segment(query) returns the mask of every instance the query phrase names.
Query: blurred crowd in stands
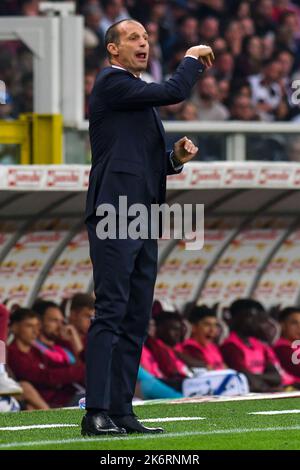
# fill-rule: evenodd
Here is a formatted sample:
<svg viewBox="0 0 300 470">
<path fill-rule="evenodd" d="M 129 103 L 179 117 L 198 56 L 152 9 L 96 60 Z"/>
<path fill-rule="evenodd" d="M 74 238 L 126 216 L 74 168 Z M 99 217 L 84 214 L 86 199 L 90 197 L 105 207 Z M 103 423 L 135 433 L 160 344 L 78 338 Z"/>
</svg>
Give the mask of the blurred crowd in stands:
<svg viewBox="0 0 300 470">
<path fill-rule="evenodd" d="M 229 308 L 217 313 L 216 309 L 205 305 L 188 304 L 181 314 L 168 302 L 154 300 L 148 334 L 142 353 L 135 398 L 149 399 L 158 398 L 179 398 L 185 396 L 184 391 L 192 378 L 197 381 L 203 372 L 221 374 L 243 376 L 251 392 L 268 393 L 283 391 L 295 391 L 300 389 L 300 308 L 292 307 L 267 312 L 260 303 L 252 299 L 245 298 L 234 301 Z M 51 408 L 76 405 L 84 397 L 86 337 L 90 322 L 94 314 L 94 299 L 90 294 L 78 293 L 60 306 L 52 302 L 38 299 L 31 308 L 5 305 L 0 305 L 0 340 L 6 344 L 7 354 L 6 365 L 0 363 L 0 395 L 15 395 L 26 410 Z M 217 393 L 215 389 L 203 391 L 203 382 L 196 395 Z M 235 394 L 233 388 L 230 393 Z"/>
<path fill-rule="evenodd" d="M 179 120 L 222 121 L 231 120 L 254 121 L 300 121 L 300 108 L 295 99 L 295 91 L 292 87 L 293 80 L 300 79 L 300 0 L 126 0 L 77 0 L 77 12 L 84 16 L 85 26 L 84 38 L 85 56 L 85 116 L 88 117 L 88 98 L 98 71 L 108 65 L 104 45 L 104 35 L 109 26 L 115 22 L 127 18 L 136 19 L 144 24 L 149 34 L 150 54 L 148 70 L 144 77 L 146 81 L 161 82 L 172 74 L 182 58 L 187 48 L 196 44 L 207 44 L 213 48 L 216 58 L 215 65 L 199 82 L 189 100 L 183 104 L 161 108 L 162 119 Z M 18 42 L 6 41 L 0 46 L 0 76 L 8 85 L 7 105 L 0 107 L 0 117 L 13 118 L 21 112 L 32 111 L 32 58 L 25 46 Z M 1 0 L 0 5 L 0 15 L 14 15 L 35 16 L 39 14 L 38 5 L 40 0 Z"/>
</svg>

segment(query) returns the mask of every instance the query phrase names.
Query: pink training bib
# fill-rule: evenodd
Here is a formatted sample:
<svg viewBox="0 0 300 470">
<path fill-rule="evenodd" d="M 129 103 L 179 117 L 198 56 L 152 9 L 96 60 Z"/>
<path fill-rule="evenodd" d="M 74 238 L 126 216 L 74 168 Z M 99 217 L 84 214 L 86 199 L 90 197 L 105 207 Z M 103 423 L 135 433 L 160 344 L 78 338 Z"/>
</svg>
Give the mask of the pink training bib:
<svg viewBox="0 0 300 470">
<path fill-rule="evenodd" d="M 174 348 L 179 352 L 186 353 L 192 357 L 197 358 L 203 361 L 206 365 L 215 370 L 225 369 L 224 362 L 221 354 L 218 347 L 213 343 L 209 343 L 204 346 L 199 343 L 194 339 L 190 338 L 179 344 Z"/>
</svg>

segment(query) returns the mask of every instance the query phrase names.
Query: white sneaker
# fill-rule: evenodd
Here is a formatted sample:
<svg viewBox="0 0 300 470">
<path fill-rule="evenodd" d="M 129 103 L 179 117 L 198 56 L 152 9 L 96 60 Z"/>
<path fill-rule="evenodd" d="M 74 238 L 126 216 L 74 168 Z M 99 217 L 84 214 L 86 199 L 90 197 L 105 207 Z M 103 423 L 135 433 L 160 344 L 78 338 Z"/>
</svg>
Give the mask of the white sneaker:
<svg viewBox="0 0 300 470">
<path fill-rule="evenodd" d="M 11 378 L 10 378 L 6 372 L 0 374 L 0 396 L 3 395 L 18 395 L 23 393 L 23 390 L 21 386 L 15 381 Z"/>
</svg>

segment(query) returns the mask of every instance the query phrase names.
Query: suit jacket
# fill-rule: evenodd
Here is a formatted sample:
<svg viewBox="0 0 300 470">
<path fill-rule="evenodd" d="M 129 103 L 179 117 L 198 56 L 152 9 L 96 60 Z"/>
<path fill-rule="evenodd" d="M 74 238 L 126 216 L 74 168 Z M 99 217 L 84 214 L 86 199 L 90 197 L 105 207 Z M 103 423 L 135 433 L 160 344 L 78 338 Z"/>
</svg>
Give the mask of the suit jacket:
<svg viewBox="0 0 300 470">
<path fill-rule="evenodd" d="M 160 119 L 154 107 L 157 106 L 174 104 L 182 101 L 188 97 L 193 86 L 204 68 L 199 61 L 192 58 L 185 58 L 180 64 L 172 77 L 162 84 L 147 83 L 127 71 L 111 67 L 104 68 L 98 75 L 92 92 L 89 105 L 90 115 L 89 131 L 92 154 L 92 166 L 90 174 L 86 208 L 86 218 L 95 212 L 98 206 L 103 203 L 113 204 L 118 214 L 119 196 L 126 195 L 128 206 L 135 203 L 142 203 L 149 207 L 152 202 L 161 204 L 165 201 L 166 185 L 166 175 L 177 173 L 173 168 L 169 158 L 170 154 L 165 147 L 164 130 Z"/>
</svg>

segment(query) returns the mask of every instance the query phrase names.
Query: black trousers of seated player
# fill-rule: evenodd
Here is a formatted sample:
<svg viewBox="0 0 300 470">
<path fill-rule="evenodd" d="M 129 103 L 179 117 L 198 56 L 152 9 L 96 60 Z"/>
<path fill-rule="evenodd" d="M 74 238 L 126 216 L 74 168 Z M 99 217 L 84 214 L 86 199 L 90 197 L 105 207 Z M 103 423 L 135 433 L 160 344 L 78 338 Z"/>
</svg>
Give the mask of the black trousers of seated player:
<svg viewBox="0 0 300 470">
<path fill-rule="evenodd" d="M 86 408 L 106 410 L 112 415 L 125 415 L 132 414 L 132 399 L 134 395 L 142 347 L 145 339 L 152 307 L 154 286 L 157 272 L 157 240 L 110 239 L 100 240 L 96 233 L 96 225 L 100 219 L 93 215 L 87 219 L 86 223 L 90 246 L 90 255 L 93 267 L 95 297 L 95 317 L 92 321 L 88 334 L 86 358 Z"/>
</svg>

